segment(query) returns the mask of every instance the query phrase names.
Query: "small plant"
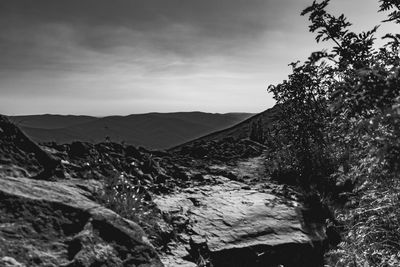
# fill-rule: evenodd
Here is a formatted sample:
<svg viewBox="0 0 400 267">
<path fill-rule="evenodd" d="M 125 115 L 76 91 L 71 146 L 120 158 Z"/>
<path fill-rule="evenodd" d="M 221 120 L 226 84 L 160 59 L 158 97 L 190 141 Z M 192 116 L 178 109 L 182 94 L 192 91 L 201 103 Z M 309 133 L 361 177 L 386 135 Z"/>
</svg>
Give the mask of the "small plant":
<svg viewBox="0 0 400 267">
<path fill-rule="evenodd" d="M 108 208 L 125 218 L 131 220 L 141 226 L 155 246 L 161 249 L 165 248 L 167 243 L 169 243 L 173 235 L 168 235 L 161 229 L 160 224 L 163 219 L 160 211 L 152 201 L 151 196 L 144 187 L 135 184 L 134 177 L 129 177 L 124 173 L 119 174 L 121 175 L 109 178 L 105 180 L 104 189 L 98 195 L 98 202 Z"/>
<path fill-rule="evenodd" d="M 100 202 L 123 217 L 130 219 L 136 222 L 139 222 L 142 216 L 146 216 L 149 211 L 148 209 L 150 203 L 145 200 L 149 198 L 146 193 L 140 186 L 133 185 L 135 184 L 127 178 L 123 173 L 116 177 L 109 178 L 105 181 L 104 190 L 100 194 L 99 198 Z"/>
</svg>

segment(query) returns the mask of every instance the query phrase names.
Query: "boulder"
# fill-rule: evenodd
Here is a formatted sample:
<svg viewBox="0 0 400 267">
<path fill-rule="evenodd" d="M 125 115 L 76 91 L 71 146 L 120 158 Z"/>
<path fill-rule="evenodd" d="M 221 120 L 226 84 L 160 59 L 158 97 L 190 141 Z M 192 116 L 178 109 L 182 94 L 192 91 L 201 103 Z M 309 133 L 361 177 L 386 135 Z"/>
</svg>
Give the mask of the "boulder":
<svg viewBox="0 0 400 267">
<path fill-rule="evenodd" d="M 62 182 L 52 182 L 20 178 L 2 177 L 0 181 L 0 259 L 10 265 L 18 266 L 17 263 L 23 266 L 83 266 L 138 266 L 142 267 L 163 266 L 156 252 L 147 240 L 143 231 L 137 224 L 125 219 L 91 200 L 91 194 L 90 190 L 81 185 L 76 185 L 70 181 Z"/>
<path fill-rule="evenodd" d="M 313 221 L 304 216 L 304 207 L 296 201 L 252 189 L 246 188 L 245 184 L 222 177 L 218 177 L 220 183 L 216 185 L 208 185 L 181 191 L 181 192 L 156 198 L 156 202 L 161 211 L 170 215 L 171 218 L 178 217 L 186 218 L 189 230 L 192 261 L 196 262 L 200 259 L 208 258 L 213 265 L 220 267 L 236 266 L 241 267 L 264 266 L 280 266 L 302 267 L 322 266 L 323 256 L 326 240 L 325 226 L 321 223 Z"/>
</svg>

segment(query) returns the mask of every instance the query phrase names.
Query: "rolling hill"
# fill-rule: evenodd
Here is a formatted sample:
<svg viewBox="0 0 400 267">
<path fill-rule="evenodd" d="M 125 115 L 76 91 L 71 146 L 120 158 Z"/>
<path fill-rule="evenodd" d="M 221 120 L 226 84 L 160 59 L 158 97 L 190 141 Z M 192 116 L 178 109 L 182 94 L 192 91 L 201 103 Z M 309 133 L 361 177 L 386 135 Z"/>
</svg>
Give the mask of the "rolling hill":
<svg viewBox="0 0 400 267">
<path fill-rule="evenodd" d="M 197 112 L 177 112 L 175 113 L 158 113 L 136 114 L 125 116 L 111 116 L 99 118 L 90 116 L 58 115 L 52 115 L 48 114 L 40 115 L 14 116 L 8 117 L 29 136 L 34 140 L 40 143 L 46 142 L 69 143 L 73 141 L 102 142 L 109 138 L 113 142 L 124 142 L 128 144 L 150 148 L 163 149 L 175 146 L 236 124 L 254 115 L 249 113 L 228 113 L 224 114 Z"/>
</svg>

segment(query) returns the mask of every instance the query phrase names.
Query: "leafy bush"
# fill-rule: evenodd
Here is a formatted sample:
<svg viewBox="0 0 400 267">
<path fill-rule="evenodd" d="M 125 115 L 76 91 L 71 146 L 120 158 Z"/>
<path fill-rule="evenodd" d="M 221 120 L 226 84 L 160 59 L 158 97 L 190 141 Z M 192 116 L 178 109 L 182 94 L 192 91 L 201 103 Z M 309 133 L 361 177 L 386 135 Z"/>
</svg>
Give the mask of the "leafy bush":
<svg viewBox="0 0 400 267">
<path fill-rule="evenodd" d="M 341 187 L 332 185 L 349 183 L 356 186 L 356 190 L 350 200 L 349 209 L 337 209 L 338 220 L 345 225 L 344 240 L 337 249 L 330 253 L 329 264 L 333 266 L 399 266 L 399 247 L 400 209 L 399 202 L 400 144 L 400 34 L 387 34 L 382 38 L 387 41 L 383 47 L 375 48 L 375 37 L 378 27 L 362 33 L 355 33 L 350 30 L 351 24 L 344 15 L 335 16 L 325 11 L 330 0 L 324 0 L 319 2 L 315 1 L 301 13 L 309 16 L 310 31 L 316 33 L 316 42 L 329 41 L 335 45 L 331 49 L 312 53 L 307 61 L 292 63 L 293 71 L 287 80 L 278 85 L 269 87 L 281 109 L 281 115 L 274 133 L 275 142 L 278 146 L 272 146 L 268 162 L 277 178 L 297 177 L 299 184 L 315 187 L 327 195 L 338 197 L 341 193 L 329 194 Z M 396 0 L 380 0 L 380 11 L 389 12 L 387 22 L 400 23 L 400 2 Z"/>
</svg>

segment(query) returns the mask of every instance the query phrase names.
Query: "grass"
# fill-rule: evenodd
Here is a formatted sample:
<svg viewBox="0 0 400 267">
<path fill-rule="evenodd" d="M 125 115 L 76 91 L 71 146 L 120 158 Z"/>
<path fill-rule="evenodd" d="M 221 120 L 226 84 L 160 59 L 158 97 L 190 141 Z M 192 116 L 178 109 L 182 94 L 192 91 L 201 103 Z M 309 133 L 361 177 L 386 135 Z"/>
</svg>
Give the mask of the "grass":
<svg viewBox="0 0 400 267">
<path fill-rule="evenodd" d="M 129 177 L 123 173 L 118 176 L 109 178 L 104 181 L 104 189 L 98 193 L 98 202 L 108 208 L 112 210 L 121 216 L 136 223 L 142 227 L 155 247 L 160 250 L 164 250 L 173 237 L 173 231 L 166 227 L 161 213 L 152 200 L 151 201 L 151 196 L 144 187 L 137 185 L 133 182 L 134 177 Z"/>
<path fill-rule="evenodd" d="M 341 209 L 338 213 L 337 219 L 345 228 L 343 235 L 343 240 L 336 249 L 329 252 L 327 257 L 329 266 L 340 267 L 368 267 L 372 266 L 387 267 L 396 267 L 400 266 L 400 182 L 398 178 L 394 177 L 390 178 L 380 176 L 380 180 L 369 179 L 364 181 L 359 187 L 357 193 L 352 200 L 353 206 L 346 209 Z"/>
</svg>

